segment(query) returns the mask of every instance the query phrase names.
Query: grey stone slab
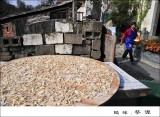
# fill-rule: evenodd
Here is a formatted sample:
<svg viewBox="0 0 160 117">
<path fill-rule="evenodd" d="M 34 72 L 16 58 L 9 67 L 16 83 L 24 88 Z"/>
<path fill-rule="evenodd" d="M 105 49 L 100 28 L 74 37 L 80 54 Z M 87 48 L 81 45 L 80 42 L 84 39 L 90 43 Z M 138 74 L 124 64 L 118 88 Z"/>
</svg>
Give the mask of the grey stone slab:
<svg viewBox="0 0 160 117">
<path fill-rule="evenodd" d="M 92 40 L 92 50 L 100 50 L 101 42 L 101 40 Z"/>
<path fill-rule="evenodd" d="M 55 44 L 59 43 L 63 44 L 63 33 L 58 33 L 54 32 L 56 33 L 45 34 L 45 40 L 46 44 Z"/>
<path fill-rule="evenodd" d="M 91 46 L 87 45 L 74 45 L 73 52 L 73 54 L 78 55 L 89 55 L 91 50 Z"/>
<path fill-rule="evenodd" d="M 93 30 L 96 31 L 101 31 L 102 29 L 102 23 L 100 22 L 94 22 L 93 25 Z"/>
<path fill-rule="evenodd" d="M 58 32 L 64 32 L 62 33 L 69 32 L 73 32 L 73 24 L 68 22 L 55 22 L 55 31 Z"/>
<path fill-rule="evenodd" d="M 35 51 L 36 55 L 51 55 L 55 54 L 55 46 L 53 45 L 39 45 L 35 46 Z"/>
<path fill-rule="evenodd" d="M 42 45 L 43 43 L 42 35 L 40 34 L 25 34 L 27 35 L 23 35 L 23 45 Z"/>
<path fill-rule="evenodd" d="M 92 49 L 91 54 L 91 58 L 98 59 L 100 58 L 101 54 L 101 52 L 99 51 L 93 51 Z"/>
<path fill-rule="evenodd" d="M 50 33 L 55 32 L 55 21 L 54 20 L 50 20 L 50 21 L 43 22 L 42 26 L 43 28 L 43 33 L 45 34 L 46 33 Z"/>
<path fill-rule="evenodd" d="M 55 50 L 56 54 L 72 54 L 72 48 L 73 48 L 72 44 L 63 44 L 59 45 L 55 45 Z"/>
<path fill-rule="evenodd" d="M 82 44 L 82 34 L 74 34 L 68 33 L 64 33 L 64 43 L 75 44 Z"/>
<path fill-rule="evenodd" d="M 21 51 L 22 54 L 27 55 L 35 55 L 35 46 L 24 46 Z"/>
<path fill-rule="evenodd" d="M 43 25 L 42 27 L 43 23 L 40 22 L 35 24 L 36 26 L 36 33 L 43 33 Z"/>
<path fill-rule="evenodd" d="M 97 21 L 98 22 L 94 21 L 86 21 L 84 22 L 83 23 L 83 30 L 86 31 L 91 31 L 89 32 L 96 31 L 101 31 L 102 29 L 102 23 Z"/>
<path fill-rule="evenodd" d="M 36 24 L 32 24 L 30 25 L 29 26 L 29 30 L 31 31 L 29 31 L 31 34 L 36 33 Z"/>
</svg>

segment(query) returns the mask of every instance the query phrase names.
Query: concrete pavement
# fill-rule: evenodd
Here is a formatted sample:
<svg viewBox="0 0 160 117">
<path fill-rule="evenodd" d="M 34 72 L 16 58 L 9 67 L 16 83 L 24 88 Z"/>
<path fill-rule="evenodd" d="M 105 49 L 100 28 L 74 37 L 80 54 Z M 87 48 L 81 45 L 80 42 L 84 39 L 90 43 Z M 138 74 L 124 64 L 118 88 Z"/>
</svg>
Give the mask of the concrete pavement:
<svg viewBox="0 0 160 117">
<path fill-rule="evenodd" d="M 125 62 L 120 63 L 119 66 L 120 67 L 125 71 L 137 79 L 144 80 L 154 80 L 156 82 L 160 82 L 160 69 L 156 68 L 155 68 L 152 66 L 141 61 L 135 61 L 135 64 L 132 64 L 129 59 L 129 56 L 127 56 L 128 60 Z M 118 62 L 121 62 L 122 60 L 122 55 L 124 51 L 124 45 L 117 44 L 116 47 L 116 57 Z"/>
</svg>

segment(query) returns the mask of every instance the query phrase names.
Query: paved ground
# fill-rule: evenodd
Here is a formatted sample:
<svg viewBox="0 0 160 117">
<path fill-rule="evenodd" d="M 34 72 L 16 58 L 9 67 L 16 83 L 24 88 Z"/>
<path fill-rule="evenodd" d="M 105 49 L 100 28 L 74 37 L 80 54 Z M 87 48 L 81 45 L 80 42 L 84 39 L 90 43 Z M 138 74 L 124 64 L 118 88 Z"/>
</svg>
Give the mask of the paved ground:
<svg viewBox="0 0 160 117">
<path fill-rule="evenodd" d="M 151 66 L 144 63 L 140 61 L 136 61 L 135 64 L 132 64 L 129 60 L 129 56 L 127 57 L 128 59 L 126 62 L 123 62 L 118 64 L 120 68 L 121 68 L 129 74 L 137 79 L 142 80 L 152 80 L 156 82 L 160 82 L 160 69 L 156 68 L 154 68 Z M 124 51 L 124 45 L 121 45 L 117 44 L 116 47 L 116 57 L 118 62 L 121 62 L 122 60 L 122 55 Z"/>
</svg>

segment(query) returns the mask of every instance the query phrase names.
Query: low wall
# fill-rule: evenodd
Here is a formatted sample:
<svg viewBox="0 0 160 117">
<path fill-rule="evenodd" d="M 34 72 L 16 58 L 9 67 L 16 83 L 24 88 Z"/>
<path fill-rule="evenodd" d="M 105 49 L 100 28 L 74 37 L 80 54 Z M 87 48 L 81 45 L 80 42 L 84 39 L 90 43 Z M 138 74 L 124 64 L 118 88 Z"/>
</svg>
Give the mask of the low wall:
<svg viewBox="0 0 160 117">
<path fill-rule="evenodd" d="M 100 58 L 100 43 L 102 26 L 101 22 L 93 21 L 91 21 L 77 22 L 77 26 L 78 27 L 74 28 L 72 23 L 70 22 L 55 21 L 55 24 L 53 25 L 55 29 L 55 31 L 50 33 L 43 33 L 46 32 L 41 33 L 37 33 L 23 34 L 23 36 L 9 37 L 1 37 L 0 40 L 0 46 L 1 50 L 0 51 L 1 61 L 10 60 L 15 58 L 15 59 L 29 56 L 44 55 L 53 55 L 60 54 L 75 55 L 93 58 L 96 59 Z M 37 24 L 33 24 L 31 25 L 35 25 Z"/>
<path fill-rule="evenodd" d="M 142 62 L 151 66 L 155 68 L 156 68 L 160 69 L 160 54 L 155 53 L 147 51 L 144 50 L 143 47 L 138 49 L 135 48 L 134 50 L 134 54 L 135 58 L 136 58 Z"/>
<path fill-rule="evenodd" d="M 156 68 L 160 69 L 160 54 L 153 53 L 148 51 L 142 51 L 141 57 L 141 61 L 155 68 Z"/>
</svg>

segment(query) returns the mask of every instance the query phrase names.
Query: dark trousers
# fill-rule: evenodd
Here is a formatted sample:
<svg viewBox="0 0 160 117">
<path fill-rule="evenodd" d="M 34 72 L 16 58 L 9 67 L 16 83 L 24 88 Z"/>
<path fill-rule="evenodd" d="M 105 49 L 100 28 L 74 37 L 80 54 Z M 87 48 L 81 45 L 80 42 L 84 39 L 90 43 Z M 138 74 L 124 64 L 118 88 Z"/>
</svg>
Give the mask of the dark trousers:
<svg viewBox="0 0 160 117">
<path fill-rule="evenodd" d="M 127 54 L 129 53 L 131 63 L 132 61 L 133 63 L 133 59 L 132 50 L 130 50 L 126 49 L 125 52 L 124 52 L 122 57 L 125 58 L 126 58 Z"/>
</svg>

